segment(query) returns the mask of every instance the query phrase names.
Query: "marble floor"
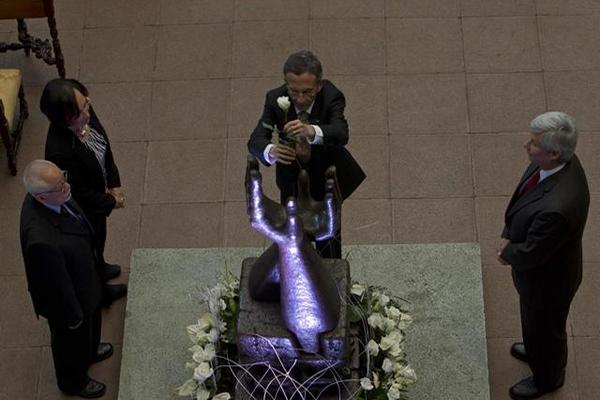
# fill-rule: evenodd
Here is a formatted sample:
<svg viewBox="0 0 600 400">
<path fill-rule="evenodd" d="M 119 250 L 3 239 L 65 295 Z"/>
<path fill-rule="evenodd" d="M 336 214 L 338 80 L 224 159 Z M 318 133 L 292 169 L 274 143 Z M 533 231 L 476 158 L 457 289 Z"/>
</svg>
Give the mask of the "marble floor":
<svg viewBox="0 0 600 400">
<path fill-rule="evenodd" d="M 266 90 L 282 83 L 281 68 L 287 54 L 304 47 L 312 50 L 323 60 L 324 74 L 345 92 L 351 133 L 350 149 L 369 175 L 367 180 L 344 206 L 344 240 L 345 244 L 479 242 L 481 247 L 491 392 L 492 400 L 508 400 L 508 387 L 529 372 L 508 354 L 509 345 L 520 336 L 517 300 L 508 268 L 496 264 L 494 255 L 508 198 L 528 161 L 522 147 L 530 118 L 547 110 L 562 110 L 576 117 L 581 133 L 577 152 L 586 168 L 592 199 L 584 243 L 585 279 L 573 304 L 569 325 L 570 357 L 565 387 L 547 399 L 592 400 L 600 397 L 600 320 L 596 311 L 600 308 L 600 158 L 600 40 L 600 1 L 592 0 L 162 0 L 55 0 L 59 32 L 69 77 L 78 78 L 90 88 L 92 102 L 110 137 L 127 195 L 127 207 L 110 215 L 107 260 L 123 265 L 122 283 L 127 281 L 130 251 L 139 247 L 202 247 L 262 245 L 264 240 L 246 224 L 242 183 L 247 139 L 260 114 Z M 0 158 L 0 400 L 61 399 L 54 380 L 47 325 L 35 318 L 27 290 L 18 239 L 19 210 L 23 195 L 19 177 L 9 176 L 4 152 Z M 31 160 L 42 157 L 47 124 L 37 105 L 44 82 L 56 75 L 56 70 L 18 52 L 0 54 L 0 67 L 22 69 L 30 110 L 18 159 L 20 170 Z M 117 399 L 125 301 L 105 311 L 103 337 L 116 345 L 116 356 L 92 368 L 91 375 L 109 384 L 107 399 Z M 16 22 L 1 21 L 0 41 L 15 40 Z M 273 168 L 262 170 L 268 194 L 276 194 Z M 31 20 L 30 30 L 46 37 L 49 31 L 43 20 Z"/>
</svg>

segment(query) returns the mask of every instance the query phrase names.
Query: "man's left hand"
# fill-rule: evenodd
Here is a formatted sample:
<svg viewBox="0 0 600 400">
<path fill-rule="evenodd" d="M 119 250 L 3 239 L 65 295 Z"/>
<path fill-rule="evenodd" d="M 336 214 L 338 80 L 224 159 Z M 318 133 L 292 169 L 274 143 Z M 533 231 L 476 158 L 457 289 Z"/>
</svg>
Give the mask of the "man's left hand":
<svg viewBox="0 0 600 400">
<path fill-rule="evenodd" d="M 508 262 L 501 257 L 501 255 L 505 248 L 510 244 L 510 240 L 505 238 L 502 238 L 498 246 L 497 251 L 497 260 L 500 264 L 504 265 L 508 265 Z"/>
<path fill-rule="evenodd" d="M 305 137 L 309 140 L 313 140 L 315 133 L 315 131 L 312 125 L 303 123 L 299 119 L 287 122 L 284 126 L 283 129 L 287 134 L 300 137 Z"/>
</svg>

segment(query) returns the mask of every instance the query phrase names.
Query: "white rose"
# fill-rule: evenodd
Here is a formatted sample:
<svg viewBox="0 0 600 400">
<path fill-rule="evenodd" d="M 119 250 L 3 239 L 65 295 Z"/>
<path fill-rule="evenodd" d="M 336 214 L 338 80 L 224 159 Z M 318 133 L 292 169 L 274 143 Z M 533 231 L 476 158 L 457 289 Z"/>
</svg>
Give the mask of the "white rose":
<svg viewBox="0 0 600 400">
<path fill-rule="evenodd" d="M 199 346 L 195 347 L 192 359 L 198 363 L 201 363 L 206 361 L 210 361 L 214 358 L 216 354 L 214 345 L 208 344 L 203 348 Z"/>
<path fill-rule="evenodd" d="M 371 339 L 368 343 L 367 346 L 368 351 L 371 356 L 377 356 L 379 352 L 379 346 L 375 341 Z"/>
<path fill-rule="evenodd" d="M 189 396 L 193 394 L 196 389 L 198 385 L 197 382 L 192 379 L 190 379 L 176 389 L 178 395 L 181 396 Z"/>
<path fill-rule="evenodd" d="M 377 313 L 372 313 L 368 318 L 368 324 L 373 327 L 376 328 L 380 328 L 381 330 L 383 323 L 383 318 L 381 314 Z"/>
<path fill-rule="evenodd" d="M 394 368 L 392 361 L 387 358 L 385 358 L 382 364 L 382 368 L 384 372 L 389 373 L 391 373 L 393 370 L 393 366 Z"/>
<path fill-rule="evenodd" d="M 282 96 L 277 98 L 277 103 L 280 109 L 282 109 L 284 112 L 288 110 L 289 109 L 291 104 L 289 98 L 286 96 Z"/>
<path fill-rule="evenodd" d="M 198 383 L 202 383 L 211 376 L 213 375 L 213 370 L 208 362 L 204 362 L 200 364 L 199 364 L 194 371 L 194 378 Z"/>
<path fill-rule="evenodd" d="M 360 379 L 360 384 L 363 390 L 369 391 L 373 389 L 374 387 L 369 378 L 368 377 L 364 377 Z"/>
<path fill-rule="evenodd" d="M 404 329 L 409 326 L 412 322 L 413 321 L 412 317 L 408 314 L 404 313 L 402 313 L 400 319 L 400 320 L 398 323 L 398 328 L 400 329 Z"/>
<path fill-rule="evenodd" d="M 391 400 L 396 400 L 400 398 L 400 391 L 396 388 L 392 386 L 388 391 L 387 394 L 388 399 Z"/>
<path fill-rule="evenodd" d="M 399 309 L 393 306 L 389 307 L 385 307 L 385 313 L 388 317 L 393 319 L 397 321 L 401 317 L 401 313 Z"/>
<path fill-rule="evenodd" d="M 222 392 L 212 397 L 212 400 L 228 400 L 232 397 L 231 396 L 228 392 Z"/>
<path fill-rule="evenodd" d="M 210 392 L 203 387 L 200 387 L 196 393 L 196 396 L 195 400 L 208 400 L 208 399 L 210 396 Z"/>
<path fill-rule="evenodd" d="M 380 348 L 385 351 L 389 349 L 396 344 L 399 344 L 403 338 L 401 333 L 400 332 L 396 330 L 391 332 L 386 336 L 383 337 L 380 344 Z"/>
<path fill-rule="evenodd" d="M 365 290 L 365 286 L 363 285 L 357 284 L 353 284 L 350 291 L 351 293 L 352 294 L 358 296 L 362 296 Z"/>
<path fill-rule="evenodd" d="M 395 330 L 396 328 L 396 323 L 393 319 L 389 318 L 383 318 L 382 325 L 382 329 L 386 332 L 391 332 Z"/>
<path fill-rule="evenodd" d="M 393 357 L 394 358 L 399 358 L 401 357 L 403 353 L 403 349 L 401 345 L 400 347 L 400 344 L 394 344 L 392 347 L 387 350 L 387 354 Z"/>
<path fill-rule="evenodd" d="M 396 374 L 414 381 L 415 379 L 416 381 L 417 377 L 415 371 L 409 366 L 407 365 L 397 364 Z"/>
</svg>

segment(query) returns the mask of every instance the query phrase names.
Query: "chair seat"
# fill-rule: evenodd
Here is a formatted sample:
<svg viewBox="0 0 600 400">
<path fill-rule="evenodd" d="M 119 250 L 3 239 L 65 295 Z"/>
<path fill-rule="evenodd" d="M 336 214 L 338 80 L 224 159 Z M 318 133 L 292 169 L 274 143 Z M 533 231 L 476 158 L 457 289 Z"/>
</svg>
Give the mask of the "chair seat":
<svg viewBox="0 0 600 400">
<path fill-rule="evenodd" d="M 22 78 L 20 70 L 16 69 L 0 69 L 0 98 L 4 107 L 4 114 L 9 126 L 9 130 L 12 132 L 13 128 L 14 118 L 17 108 L 18 96 Z"/>
</svg>

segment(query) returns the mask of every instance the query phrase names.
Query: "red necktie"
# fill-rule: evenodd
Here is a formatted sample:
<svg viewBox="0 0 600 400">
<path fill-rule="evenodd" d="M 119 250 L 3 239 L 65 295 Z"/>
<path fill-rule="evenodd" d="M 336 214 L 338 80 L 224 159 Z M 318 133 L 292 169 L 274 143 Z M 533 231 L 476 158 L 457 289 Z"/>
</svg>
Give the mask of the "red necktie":
<svg viewBox="0 0 600 400">
<path fill-rule="evenodd" d="M 540 177 L 540 169 L 538 168 L 529 178 L 522 187 L 520 191 L 520 196 L 524 195 L 532 189 L 539 183 Z"/>
</svg>

